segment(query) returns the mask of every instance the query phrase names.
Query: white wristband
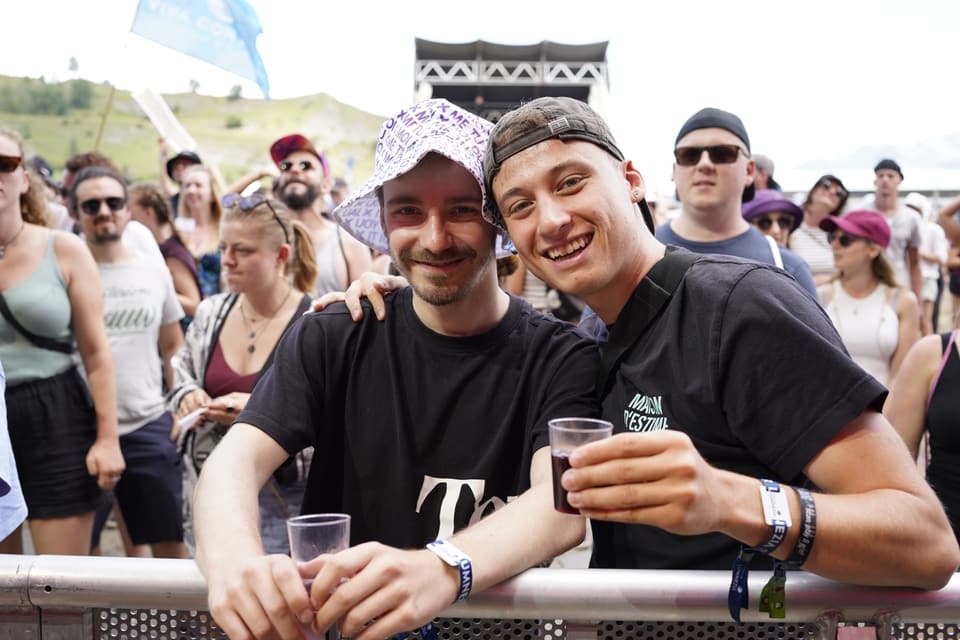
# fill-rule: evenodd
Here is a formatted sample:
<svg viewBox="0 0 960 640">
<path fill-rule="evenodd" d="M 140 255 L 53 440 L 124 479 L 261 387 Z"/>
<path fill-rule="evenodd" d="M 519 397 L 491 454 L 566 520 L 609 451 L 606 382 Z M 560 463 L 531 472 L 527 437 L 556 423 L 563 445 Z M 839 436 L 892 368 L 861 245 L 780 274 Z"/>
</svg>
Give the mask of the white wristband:
<svg viewBox="0 0 960 640">
<path fill-rule="evenodd" d="M 472 565 L 469 557 L 448 541 L 442 540 L 437 540 L 426 545 L 426 548 L 435 554 L 448 565 L 456 567 L 459 571 L 460 585 L 460 589 L 455 602 L 459 602 L 467 598 L 471 592 L 473 579 L 472 570 Z"/>
</svg>

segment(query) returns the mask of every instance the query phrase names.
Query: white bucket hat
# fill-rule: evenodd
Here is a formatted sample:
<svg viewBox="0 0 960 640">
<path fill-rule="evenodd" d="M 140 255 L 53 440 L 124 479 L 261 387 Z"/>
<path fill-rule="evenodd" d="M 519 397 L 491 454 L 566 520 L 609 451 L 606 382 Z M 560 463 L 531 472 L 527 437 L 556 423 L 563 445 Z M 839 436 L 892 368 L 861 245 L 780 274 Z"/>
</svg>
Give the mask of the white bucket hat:
<svg viewBox="0 0 960 640">
<path fill-rule="evenodd" d="M 455 105 L 444 99 L 430 99 L 418 103 L 386 121 L 382 126 L 375 154 L 375 174 L 356 190 L 334 210 L 334 216 L 349 233 L 368 246 L 383 253 L 388 253 L 388 242 L 381 225 L 381 208 L 376 192 L 385 183 L 410 171 L 429 153 L 437 153 L 461 165 L 473 175 L 480 187 L 483 198 L 487 198 L 483 175 L 483 159 L 489 135 L 493 127 L 492 123 Z M 504 230 L 498 226 L 496 258 L 512 255 L 513 250 Z"/>
</svg>

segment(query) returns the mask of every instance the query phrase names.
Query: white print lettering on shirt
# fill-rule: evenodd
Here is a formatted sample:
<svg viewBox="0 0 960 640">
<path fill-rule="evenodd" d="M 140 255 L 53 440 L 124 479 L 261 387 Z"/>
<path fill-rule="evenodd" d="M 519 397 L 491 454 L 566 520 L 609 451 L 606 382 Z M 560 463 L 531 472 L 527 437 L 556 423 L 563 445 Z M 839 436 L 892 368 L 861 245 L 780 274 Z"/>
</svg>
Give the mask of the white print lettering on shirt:
<svg viewBox="0 0 960 640">
<path fill-rule="evenodd" d="M 416 512 L 420 513 L 424 501 L 430 494 L 439 489 L 443 491 L 437 525 L 437 539 L 444 539 L 452 535 L 456 529 L 454 519 L 464 486 L 469 490 L 473 504 L 473 510 L 467 526 L 473 525 L 483 517 L 505 505 L 504 501 L 495 496 L 483 502 L 479 502 L 484 493 L 485 479 L 472 479 L 438 478 L 425 475 L 416 506 Z M 509 502 L 514 497 L 508 497 Z"/>
<path fill-rule="evenodd" d="M 641 432 L 664 430 L 670 428 L 667 418 L 663 413 L 661 396 L 649 396 L 637 393 L 624 411 L 624 424 L 626 429 L 630 431 Z"/>
</svg>

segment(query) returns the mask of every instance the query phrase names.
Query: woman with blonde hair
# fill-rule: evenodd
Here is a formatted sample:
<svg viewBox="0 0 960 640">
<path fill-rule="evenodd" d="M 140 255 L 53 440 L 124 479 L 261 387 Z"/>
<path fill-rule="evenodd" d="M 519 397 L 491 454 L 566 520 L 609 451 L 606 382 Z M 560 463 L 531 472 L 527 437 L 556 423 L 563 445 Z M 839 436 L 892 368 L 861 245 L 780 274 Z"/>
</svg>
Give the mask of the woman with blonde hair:
<svg viewBox="0 0 960 640">
<path fill-rule="evenodd" d="M 192 547 L 192 519 L 189 514 L 190 496 L 204 460 L 235 418 L 244 408 L 259 374 L 271 363 L 274 348 L 288 328 L 309 308 L 317 271 L 314 247 L 308 227 L 289 218 L 282 203 L 256 195 L 246 198 L 230 193 L 224 197 L 219 246 L 222 255 L 224 278 L 231 292 L 218 294 L 202 301 L 187 332 L 184 346 L 178 356 L 170 408 L 184 421 L 199 414 L 198 427 L 185 434 L 185 538 Z M 286 553 L 285 518 L 299 513 L 308 461 L 307 456 L 299 455 L 286 464 L 260 492 L 261 533 L 266 551 Z"/>
<path fill-rule="evenodd" d="M 10 437 L 26 503 L 34 550 L 41 554 L 87 555 L 96 504 L 101 489 L 113 488 L 125 468 L 118 437 L 115 373 L 103 317 L 102 291 L 97 268 L 86 244 L 74 235 L 44 227 L 46 207 L 41 183 L 28 175 L 23 165 L 24 151 L 22 138 L 13 131 L 0 128 L 0 315 L 0 357 L 7 377 L 6 400 Z M 22 553 L 22 540 L 19 528 L 0 543 L 0 553 Z M 79 211 L 103 207 L 104 201 L 76 203 Z M 89 387 L 76 369 L 76 352 L 87 373 Z M 123 207 L 122 199 L 107 198 L 106 205 Z"/>
<path fill-rule="evenodd" d="M 187 247 L 196 260 L 202 297 L 207 297 L 221 291 L 221 257 L 219 249 L 219 228 L 222 214 L 221 201 L 222 189 L 214 171 L 205 165 L 195 165 L 187 168 L 183 174 L 183 179 L 175 225 Z"/>
<path fill-rule="evenodd" d="M 884 385 L 892 386 L 902 361 L 917 339 L 919 326 L 918 303 L 914 293 L 896 283 L 892 266 L 887 259 L 884 252 L 890 241 L 890 228 L 882 214 L 875 211 L 858 210 L 841 217 L 827 217 L 820 222 L 821 228 L 826 231 L 833 251 L 836 274 L 832 281 L 818 289 L 821 303 L 836 327 L 852 358 Z"/>
</svg>

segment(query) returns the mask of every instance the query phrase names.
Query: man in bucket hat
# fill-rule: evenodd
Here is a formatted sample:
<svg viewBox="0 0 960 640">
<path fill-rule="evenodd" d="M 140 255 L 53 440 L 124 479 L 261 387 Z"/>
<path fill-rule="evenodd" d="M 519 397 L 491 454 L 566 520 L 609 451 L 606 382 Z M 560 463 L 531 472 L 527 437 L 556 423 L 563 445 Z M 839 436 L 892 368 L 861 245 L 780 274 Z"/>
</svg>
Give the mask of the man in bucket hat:
<svg viewBox="0 0 960 640">
<path fill-rule="evenodd" d="M 443 100 L 427 100 L 385 122 L 376 151 L 376 174 L 348 198 L 335 212 L 345 228 L 373 248 L 388 252 L 412 285 L 387 297 L 388 319 L 380 323 L 372 313 L 356 324 L 341 304 L 303 318 L 278 345 L 273 366 L 263 376 L 246 407 L 205 465 L 195 496 L 197 559 L 208 580 L 210 611 L 231 637 L 298 637 L 297 622 L 324 630 L 339 621 L 343 636 L 378 639 L 425 624 L 450 604 L 563 552 L 584 538 L 583 520 L 554 511 L 546 420 L 559 416 L 596 415 L 593 383 L 598 359 L 595 346 L 567 324 L 544 315 L 498 288 L 495 257 L 506 253 L 501 232 L 483 218 L 482 156 L 491 124 Z M 308 445 L 316 446 L 302 511 L 350 513 L 352 548 L 298 568 L 288 556 L 264 556 L 257 537 L 256 494 L 262 482 L 291 454 Z M 303 579 L 314 579 L 309 595 L 303 588 Z"/>
</svg>

